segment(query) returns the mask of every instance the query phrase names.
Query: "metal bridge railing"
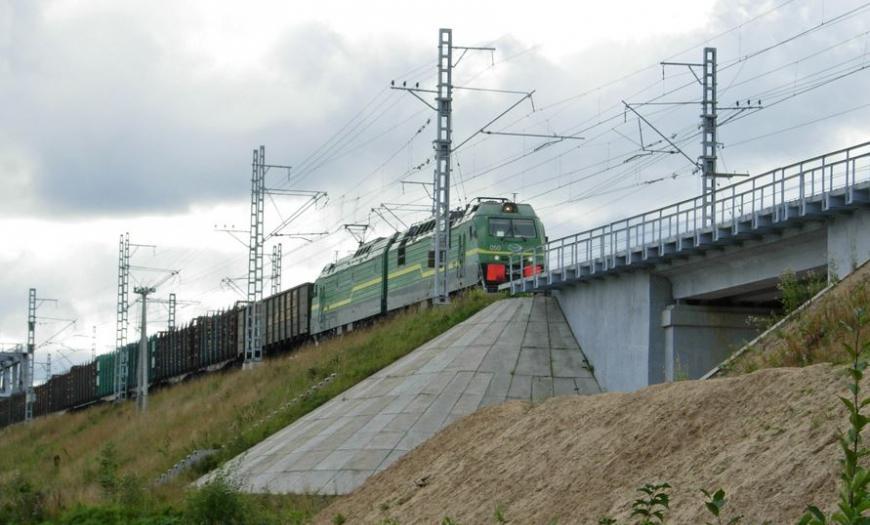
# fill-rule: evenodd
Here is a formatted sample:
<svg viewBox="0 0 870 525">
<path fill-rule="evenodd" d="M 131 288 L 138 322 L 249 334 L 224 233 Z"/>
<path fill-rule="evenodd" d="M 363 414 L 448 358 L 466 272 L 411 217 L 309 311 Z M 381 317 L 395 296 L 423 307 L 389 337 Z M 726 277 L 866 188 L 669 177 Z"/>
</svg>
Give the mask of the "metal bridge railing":
<svg viewBox="0 0 870 525">
<path fill-rule="evenodd" d="M 772 215 L 775 223 L 813 212 L 820 205 L 821 211 L 838 204 L 851 204 L 852 191 L 856 185 L 870 180 L 870 141 L 775 169 L 722 188 L 718 188 L 713 202 L 706 201 L 701 196 L 550 241 L 535 251 L 535 263 L 542 266 L 541 271 L 528 272 L 524 267 L 529 263 L 524 257 L 510 258 L 511 289 L 516 292 L 514 276 L 532 280 L 528 287 L 537 288 L 541 280 L 552 279 L 553 273 L 573 272 L 575 278 L 580 275 L 582 266 L 594 273 L 631 263 L 637 258 L 646 259 L 649 254 L 661 255 L 667 244 L 688 241 L 698 245 L 708 240 L 716 240 L 727 232 L 736 232 L 741 223 L 750 222 L 754 225 L 761 215 Z"/>
</svg>

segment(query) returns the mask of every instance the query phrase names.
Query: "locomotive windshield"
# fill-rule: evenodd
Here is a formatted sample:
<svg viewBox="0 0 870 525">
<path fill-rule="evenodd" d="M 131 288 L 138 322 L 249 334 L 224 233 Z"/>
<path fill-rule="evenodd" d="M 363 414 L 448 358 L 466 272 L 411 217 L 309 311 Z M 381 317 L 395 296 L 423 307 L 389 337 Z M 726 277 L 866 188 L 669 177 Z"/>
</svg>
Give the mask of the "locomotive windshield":
<svg viewBox="0 0 870 525">
<path fill-rule="evenodd" d="M 489 230 L 491 235 L 501 238 L 505 237 L 510 238 L 532 238 L 536 237 L 536 229 L 533 219 L 517 219 L 489 218 Z"/>
</svg>

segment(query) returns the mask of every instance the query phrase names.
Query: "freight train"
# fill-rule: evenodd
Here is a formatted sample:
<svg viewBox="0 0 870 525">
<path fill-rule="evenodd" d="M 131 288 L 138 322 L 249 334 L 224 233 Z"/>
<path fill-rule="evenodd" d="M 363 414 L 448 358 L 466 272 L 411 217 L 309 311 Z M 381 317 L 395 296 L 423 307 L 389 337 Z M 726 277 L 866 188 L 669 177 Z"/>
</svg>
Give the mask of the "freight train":
<svg viewBox="0 0 870 525">
<path fill-rule="evenodd" d="M 314 283 L 305 283 L 263 299 L 263 349 L 268 354 L 289 350 L 312 338 L 337 334 L 392 311 L 428 300 L 432 293 L 435 261 L 433 246 L 434 218 L 412 225 L 408 230 L 361 244 L 354 253 L 325 266 Z M 448 266 L 448 285 L 451 292 L 479 285 L 491 290 L 510 278 L 508 261 L 512 256 L 525 258 L 524 270 L 527 274 L 542 269 L 534 249 L 545 242 L 544 227 L 530 205 L 494 198 L 478 198 L 464 208 L 450 213 L 451 237 L 449 254 L 441 258 Z M 246 306 L 237 306 L 228 310 L 197 317 L 184 327 L 150 336 L 148 342 L 150 361 L 149 382 L 156 384 L 174 383 L 190 375 L 220 368 L 240 360 L 244 354 Z M 72 367 L 68 372 L 54 376 L 35 388 L 34 417 L 113 399 L 117 352 L 98 356 L 90 363 Z M 24 420 L 26 395 L 19 393 L 0 399 L 0 427 Z M 128 368 L 127 388 L 132 391 L 136 388 L 139 342 L 126 345 Z"/>
</svg>

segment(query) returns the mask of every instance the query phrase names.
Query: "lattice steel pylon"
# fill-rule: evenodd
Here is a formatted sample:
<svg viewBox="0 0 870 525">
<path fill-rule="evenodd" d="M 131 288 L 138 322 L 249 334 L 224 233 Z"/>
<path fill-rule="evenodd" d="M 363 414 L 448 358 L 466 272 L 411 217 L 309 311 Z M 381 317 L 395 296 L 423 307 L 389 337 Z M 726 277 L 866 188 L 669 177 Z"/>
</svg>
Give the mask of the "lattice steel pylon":
<svg viewBox="0 0 870 525">
<path fill-rule="evenodd" d="M 717 64 L 715 47 L 705 47 L 703 53 L 704 57 L 702 79 L 702 112 L 701 117 L 702 143 L 702 154 L 699 158 L 702 180 L 703 202 L 703 224 L 708 225 L 715 221 L 717 163 Z"/>
<path fill-rule="evenodd" d="M 128 313 L 130 257 L 130 250 L 129 233 L 120 235 L 119 248 L 118 279 L 116 317 L 116 349 L 114 391 L 114 401 L 121 401 L 127 398 L 128 362 L 128 354 L 126 349 L 128 324 Z"/>
<path fill-rule="evenodd" d="M 261 145 L 258 150 L 253 151 L 251 186 L 251 205 L 250 214 L 248 282 L 245 333 L 245 357 L 244 362 L 249 365 L 261 361 L 262 357 L 261 330 L 262 324 L 263 268 L 264 209 L 265 147 Z"/>
<path fill-rule="evenodd" d="M 433 303 L 444 304 L 449 303 L 450 206 L 450 156 L 452 144 L 452 49 L 452 29 L 443 28 L 439 29 L 438 63 L 438 81 L 436 99 L 436 116 L 437 124 L 436 139 L 432 142 L 435 153 L 435 162 L 433 196 L 433 211 L 435 218 L 435 229 L 433 233 L 434 269 Z"/>
<path fill-rule="evenodd" d="M 271 260 L 271 276 L 270 280 L 271 286 L 271 291 L 272 295 L 278 294 L 281 290 L 282 268 L 282 243 L 273 245 Z"/>
<path fill-rule="evenodd" d="M 36 348 L 35 339 L 36 315 L 36 288 L 30 288 L 28 295 L 28 326 L 27 333 L 26 354 L 22 378 L 23 388 L 26 392 L 25 401 L 25 420 L 28 421 L 32 419 L 35 396 L 33 385 L 35 352 Z"/>
</svg>

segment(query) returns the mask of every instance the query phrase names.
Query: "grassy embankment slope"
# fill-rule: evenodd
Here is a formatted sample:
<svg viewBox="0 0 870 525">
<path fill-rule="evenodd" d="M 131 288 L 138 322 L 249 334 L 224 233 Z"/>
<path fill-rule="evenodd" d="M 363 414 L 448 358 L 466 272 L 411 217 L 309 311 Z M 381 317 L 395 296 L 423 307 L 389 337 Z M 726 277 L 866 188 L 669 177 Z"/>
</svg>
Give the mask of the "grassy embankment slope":
<svg viewBox="0 0 870 525">
<path fill-rule="evenodd" d="M 77 412 L 55 415 L 0 430 L 0 523 L 23 519 L 19 512 L 34 513 L 33 521 L 40 517 L 54 519 L 76 505 L 119 506 L 151 515 L 157 508 L 181 509 L 186 485 L 205 469 L 238 454 L 373 373 L 475 313 L 499 297 L 473 291 L 446 307 L 400 313 L 378 324 L 316 345 L 308 344 L 289 355 L 275 358 L 252 370 L 234 370 L 206 375 L 173 387 L 153 391 L 147 414 L 138 414 L 132 401 L 121 405 L 101 405 Z M 193 450 L 219 447 L 220 451 L 208 465 L 188 473 L 169 484 L 155 488 L 152 481 Z M 323 502 L 317 498 L 290 498 L 273 504 L 288 508 L 301 504 L 301 515 L 315 511 Z M 334 372 L 336 377 L 308 395 L 302 395 Z M 288 520 L 277 515 L 271 517 L 278 521 Z M 300 401 L 287 403 L 302 394 Z"/>
</svg>

